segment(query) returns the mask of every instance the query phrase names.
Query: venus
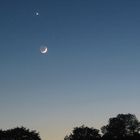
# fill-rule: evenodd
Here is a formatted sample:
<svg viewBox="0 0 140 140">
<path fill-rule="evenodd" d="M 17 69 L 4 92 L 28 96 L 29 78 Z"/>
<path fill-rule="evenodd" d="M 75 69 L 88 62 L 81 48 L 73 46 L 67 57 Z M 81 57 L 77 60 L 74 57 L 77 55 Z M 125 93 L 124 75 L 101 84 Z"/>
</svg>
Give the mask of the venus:
<svg viewBox="0 0 140 140">
<path fill-rule="evenodd" d="M 39 16 L 39 13 L 37 12 L 34 14 L 37 16 Z"/>
</svg>

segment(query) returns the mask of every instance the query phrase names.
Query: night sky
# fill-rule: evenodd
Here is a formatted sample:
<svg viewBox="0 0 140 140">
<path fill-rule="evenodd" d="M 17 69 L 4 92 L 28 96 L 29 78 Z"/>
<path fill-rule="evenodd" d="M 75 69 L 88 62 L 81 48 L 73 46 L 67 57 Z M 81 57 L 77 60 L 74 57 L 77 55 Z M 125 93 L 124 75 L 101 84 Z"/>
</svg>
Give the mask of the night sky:
<svg viewBox="0 0 140 140">
<path fill-rule="evenodd" d="M 140 97 L 140 0 L 0 0 L 0 115 L 0 129 L 12 128 L 18 126 L 22 126 L 39 131 L 43 140 L 62 140 L 75 127 L 83 124 L 99 128 L 107 123 L 108 119 L 115 116 L 119 113 L 133 113 L 140 119 L 139 105 Z M 47 46 L 48 50 L 47 54 L 41 54 L 40 49 L 41 46 Z M 39 15 L 35 15 L 38 11 Z"/>
</svg>

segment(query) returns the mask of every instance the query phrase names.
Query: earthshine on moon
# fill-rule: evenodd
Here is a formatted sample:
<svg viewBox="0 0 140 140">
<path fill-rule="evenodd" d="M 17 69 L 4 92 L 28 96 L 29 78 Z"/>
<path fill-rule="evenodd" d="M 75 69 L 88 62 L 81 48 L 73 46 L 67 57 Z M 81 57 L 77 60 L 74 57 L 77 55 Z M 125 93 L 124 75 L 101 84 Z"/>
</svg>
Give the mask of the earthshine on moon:
<svg viewBox="0 0 140 140">
<path fill-rule="evenodd" d="M 40 52 L 43 54 L 46 54 L 48 50 L 49 49 L 45 46 L 44 46 L 40 48 Z"/>
</svg>

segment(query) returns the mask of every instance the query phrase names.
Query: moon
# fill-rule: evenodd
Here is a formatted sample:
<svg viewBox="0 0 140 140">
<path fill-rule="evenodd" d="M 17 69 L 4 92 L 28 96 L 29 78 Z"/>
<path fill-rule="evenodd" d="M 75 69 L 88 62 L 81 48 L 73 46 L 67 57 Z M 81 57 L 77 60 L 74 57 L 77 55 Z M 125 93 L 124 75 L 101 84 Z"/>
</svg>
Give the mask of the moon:
<svg viewBox="0 0 140 140">
<path fill-rule="evenodd" d="M 46 46 L 42 46 L 40 49 L 40 51 L 42 54 L 46 54 L 48 52 L 48 48 Z"/>
</svg>

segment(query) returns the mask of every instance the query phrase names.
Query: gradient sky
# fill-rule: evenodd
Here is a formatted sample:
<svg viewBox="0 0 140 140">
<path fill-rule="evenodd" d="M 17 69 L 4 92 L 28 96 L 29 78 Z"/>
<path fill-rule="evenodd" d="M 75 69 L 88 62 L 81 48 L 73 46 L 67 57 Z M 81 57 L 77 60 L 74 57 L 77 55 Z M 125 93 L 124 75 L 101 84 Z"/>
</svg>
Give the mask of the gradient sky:
<svg viewBox="0 0 140 140">
<path fill-rule="evenodd" d="M 134 113 L 140 119 L 139 105 L 140 97 L 140 0 L 0 0 L 0 115 L 0 127 L 3 129 L 11 128 L 22 125 L 28 128 L 38 130 L 43 140 L 62 140 L 75 127 L 83 124 L 97 128 L 107 123 L 108 119 L 115 116 L 119 113 Z M 39 49 L 42 45 L 48 45 L 48 55 L 41 54 Z M 34 15 L 39 11 L 39 16 Z"/>
</svg>

